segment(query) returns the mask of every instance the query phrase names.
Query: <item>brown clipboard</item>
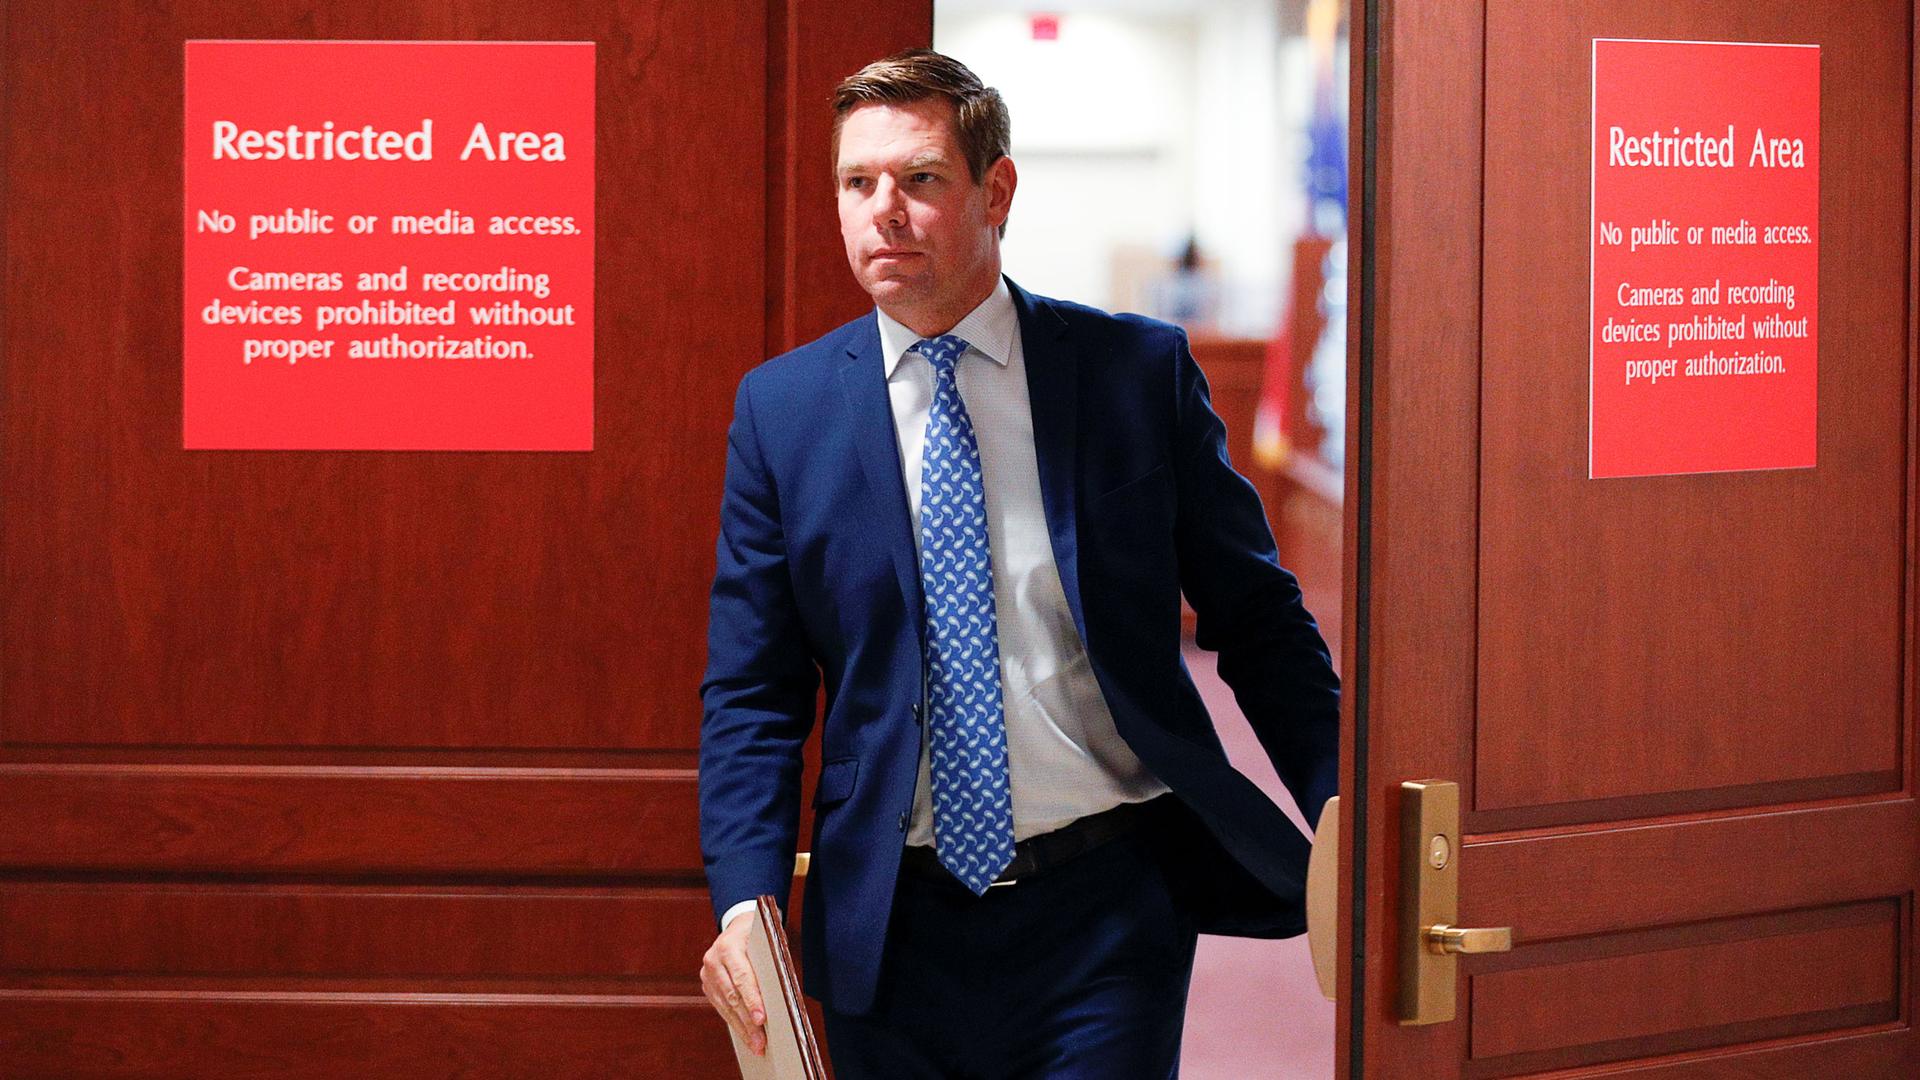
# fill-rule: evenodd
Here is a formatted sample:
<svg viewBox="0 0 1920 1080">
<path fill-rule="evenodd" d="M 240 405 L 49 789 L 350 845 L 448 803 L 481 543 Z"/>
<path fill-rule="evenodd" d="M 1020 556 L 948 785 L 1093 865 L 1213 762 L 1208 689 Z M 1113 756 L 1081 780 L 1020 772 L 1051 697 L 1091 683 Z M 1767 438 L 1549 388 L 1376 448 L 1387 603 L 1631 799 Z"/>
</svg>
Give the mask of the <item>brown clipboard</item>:
<svg viewBox="0 0 1920 1080">
<path fill-rule="evenodd" d="M 747 941 L 748 958 L 760 987 L 765 1014 L 766 1055 L 755 1055 L 728 1025 L 742 1080 L 827 1080 L 827 1075 L 801 990 L 777 901 L 771 895 L 760 895 L 757 901 Z"/>
</svg>

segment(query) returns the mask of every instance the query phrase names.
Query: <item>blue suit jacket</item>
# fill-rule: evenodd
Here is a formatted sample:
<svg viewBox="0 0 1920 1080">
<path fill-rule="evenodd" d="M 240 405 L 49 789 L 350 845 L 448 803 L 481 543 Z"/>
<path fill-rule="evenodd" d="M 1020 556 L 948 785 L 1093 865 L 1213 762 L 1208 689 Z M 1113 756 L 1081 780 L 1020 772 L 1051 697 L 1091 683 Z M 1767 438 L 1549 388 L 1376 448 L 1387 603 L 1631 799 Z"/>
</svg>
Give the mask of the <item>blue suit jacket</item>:
<svg viewBox="0 0 1920 1080">
<path fill-rule="evenodd" d="M 797 840 L 802 745 L 814 725 L 816 696 L 824 677 L 826 716 L 801 934 L 806 992 L 847 1013 L 870 1009 L 920 758 L 923 617 L 920 580 L 875 319 L 871 313 L 750 371 L 739 386 L 731 428 L 711 608 L 700 759 L 701 845 L 716 916 L 743 898 L 788 895 Z M 1223 430 L 1182 331 L 1167 324 L 1030 295 L 1015 286 L 1045 514 L 1064 592 L 1119 735 L 1179 799 L 1170 881 L 1201 931 L 1273 938 L 1301 933 L 1307 842 L 1280 810 L 1228 761 L 1181 656 L 1180 595 L 1197 611 L 1197 643 L 1219 653 L 1219 669 L 1284 781 L 1312 821 L 1337 787 L 1338 678 L 1292 574 L 1281 568 L 1257 493 L 1228 463 Z"/>
</svg>

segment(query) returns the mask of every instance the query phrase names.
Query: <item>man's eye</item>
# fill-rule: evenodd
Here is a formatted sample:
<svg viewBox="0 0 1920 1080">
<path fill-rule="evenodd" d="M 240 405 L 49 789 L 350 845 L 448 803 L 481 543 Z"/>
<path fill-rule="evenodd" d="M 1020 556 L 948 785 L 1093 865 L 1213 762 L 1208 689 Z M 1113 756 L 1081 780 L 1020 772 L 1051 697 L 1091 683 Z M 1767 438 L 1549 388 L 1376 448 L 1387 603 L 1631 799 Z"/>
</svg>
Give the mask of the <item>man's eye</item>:
<svg viewBox="0 0 1920 1080">
<path fill-rule="evenodd" d="M 930 172 L 919 172 L 911 175 L 913 180 L 920 183 L 931 182 L 937 178 L 936 175 Z"/>
<path fill-rule="evenodd" d="M 867 182 L 866 178 L 862 177 L 849 177 L 845 182 L 847 187 L 854 189 L 859 189 L 865 186 Z"/>
</svg>

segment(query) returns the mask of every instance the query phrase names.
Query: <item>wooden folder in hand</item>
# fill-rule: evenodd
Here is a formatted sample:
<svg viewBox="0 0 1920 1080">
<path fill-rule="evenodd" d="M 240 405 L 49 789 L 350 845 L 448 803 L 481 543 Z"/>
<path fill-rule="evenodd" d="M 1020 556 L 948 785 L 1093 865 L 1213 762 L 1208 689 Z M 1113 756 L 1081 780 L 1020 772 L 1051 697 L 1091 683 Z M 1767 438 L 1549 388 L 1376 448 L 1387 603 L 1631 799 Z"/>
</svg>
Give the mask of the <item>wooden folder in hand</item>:
<svg viewBox="0 0 1920 1080">
<path fill-rule="evenodd" d="M 729 1030 L 743 1080 L 826 1080 L 827 1076 L 805 1004 L 776 900 L 768 894 L 759 896 L 747 942 L 748 957 L 758 982 L 766 1015 L 766 1056 L 755 1055 L 730 1025 Z"/>
</svg>

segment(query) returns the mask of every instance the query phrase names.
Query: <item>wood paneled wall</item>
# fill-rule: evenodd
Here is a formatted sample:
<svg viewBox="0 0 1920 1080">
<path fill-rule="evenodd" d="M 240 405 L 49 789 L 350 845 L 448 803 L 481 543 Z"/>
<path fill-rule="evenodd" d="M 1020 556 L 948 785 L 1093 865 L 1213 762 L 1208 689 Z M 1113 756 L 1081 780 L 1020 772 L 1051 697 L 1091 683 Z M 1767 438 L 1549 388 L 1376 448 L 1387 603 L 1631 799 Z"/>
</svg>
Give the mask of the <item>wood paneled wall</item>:
<svg viewBox="0 0 1920 1080">
<path fill-rule="evenodd" d="M 845 268 L 832 216 L 826 132 L 831 83 L 873 57 L 931 40 L 930 2 L 853 10 L 806 0 L 706 4 L 437 2 L 9 5 L 0 10 L 0 189 L 4 189 L 4 351 L 0 384 L 0 1075 L 28 1077 L 725 1077 L 733 1067 L 723 1028 L 700 997 L 695 970 L 713 931 L 696 842 L 695 770 L 706 604 L 732 389 L 751 365 L 867 308 Z M 188 452 L 181 449 L 182 42 L 201 38 L 595 41 L 597 46 L 596 449 L 589 453 Z"/>
</svg>

